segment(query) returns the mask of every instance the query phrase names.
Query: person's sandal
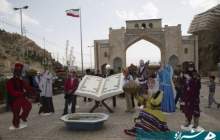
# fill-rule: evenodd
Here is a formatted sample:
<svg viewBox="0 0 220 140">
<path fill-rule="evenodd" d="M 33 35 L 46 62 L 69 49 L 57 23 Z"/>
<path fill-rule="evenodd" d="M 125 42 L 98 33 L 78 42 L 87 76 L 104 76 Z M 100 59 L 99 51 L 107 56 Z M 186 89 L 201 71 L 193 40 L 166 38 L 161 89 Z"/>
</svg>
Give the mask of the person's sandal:
<svg viewBox="0 0 220 140">
<path fill-rule="evenodd" d="M 136 133 L 134 128 L 132 129 L 125 129 L 124 132 L 125 134 L 136 137 Z"/>
</svg>

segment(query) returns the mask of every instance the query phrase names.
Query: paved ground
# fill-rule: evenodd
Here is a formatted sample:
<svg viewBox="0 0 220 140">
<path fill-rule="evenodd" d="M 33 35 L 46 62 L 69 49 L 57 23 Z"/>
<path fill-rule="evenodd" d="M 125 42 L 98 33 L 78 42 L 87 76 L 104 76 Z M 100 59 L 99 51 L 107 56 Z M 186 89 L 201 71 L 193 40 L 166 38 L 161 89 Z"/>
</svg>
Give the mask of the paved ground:
<svg viewBox="0 0 220 140">
<path fill-rule="evenodd" d="M 39 108 L 37 104 L 34 104 L 31 113 L 29 117 L 29 126 L 25 129 L 13 131 L 9 131 L 8 129 L 11 123 L 12 114 L 9 112 L 0 114 L 0 139 L 5 140 L 39 140 L 37 139 L 46 140 L 107 140 L 130 140 L 135 139 L 125 135 L 122 131 L 126 128 L 130 128 L 133 124 L 132 120 L 136 116 L 137 112 L 132 114 L 128 113 L 125 113 L 125 102 L 123 98 L 117 98 L 117 107 L 113 109 L 116 111 L 112 114 L 109 114 L 105 108 L 99 108 L 94 112 L 104 112 L 110 115 L 109 119 L 105 123 L 103 129 L 96 131 L 85 132 L 79 131 L 78 132 L 66 130 L 63 122 L 59 120 L 61 116 L 63 109 L 63 104 L 64 102 L 63 95 L 58 95 L 53 98 L 55 106 L 56 113 L 50 116 L 39 116 L 37 113 Z M 219 121 L 220 110 L 216 109 L 216 105 L 211 109 L 204 108 L 207 106 L 207 98 L 208 92 L 207 85 L 203 84 L 201 95 L 201 117 L 200 122 L 201 126 L 208 130 L 220 130 L 220 119 Z M 171 130 L 179 130 L 179 126 L 184 122 L 184 116 L 178 109 L 177 112 L 167 116 L 168 125 Z M 82 98 L 78 98 L 78 103 L 81 107 L 76 112 L 88 112 L 91 107 L 94 103 L 84 103 Z M 217 87 L 216 98 L 220 103 L 220 86 Z M 109 105 L 111 106 L 111 100 L 109 100 Z"/>
</svg>

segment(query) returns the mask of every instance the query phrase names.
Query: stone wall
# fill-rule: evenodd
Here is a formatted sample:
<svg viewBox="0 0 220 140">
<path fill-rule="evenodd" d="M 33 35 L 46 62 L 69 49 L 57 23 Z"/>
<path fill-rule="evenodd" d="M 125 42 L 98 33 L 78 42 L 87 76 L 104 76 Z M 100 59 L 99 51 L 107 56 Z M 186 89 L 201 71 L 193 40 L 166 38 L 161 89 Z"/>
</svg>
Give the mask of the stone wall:
<svg viewBox="0 0 220 140">
<path fill-rule="evenodd" d="M 182 39 L 182 46 L 180 50 L 181 51 L 180 54 L 181 54 L 180 57 L 180 61 L 181 65 L 184 61 L 194 61 L 195 57 L 195 51 L 194 42 L 195 44 L 194 40 L 195 41 L 193 36 L 184 36 Z"/>
<path fill-rule="evenodd" d="M 150 19 L 148 20 L 130 20 L 126 21 L 126 28 L 129 29 L 142 29 L 143 27 L 143 25 L 147 26 L 144 28 L 149 29 L 153 28 L 160 29 L 161 29 L 162 26 L 161 19 Z"/>
<path fill-rule="evenodd" d="M 168 63 L 171 57 L 172 56 L 176 56 L 178 59 L 178 65 L 179 63 L 179 59 L 180 53 L 179 55 L 179 50 L 182 46 L 182 42 L 181 27 L 180 25 L 176 26 L 169 26 L 165 25 L 164 31 L 165 45 L 165 63 Z"/>
<path fill-rule="evenodd" d="M 126 61 L 126 50 L 124 44 L 124 38 L 125 28 L 120 28 L 122 29 L 110 29 L 109 34 L 109 42 L 110 46 L 109 50 L 110 56 L 109 63 L 112 67 L 113 66 L 113 62 L 115 58 L 121 58 L 122 62 L 122 67 L 125 67 Z"/>
<path fill-rule="evenodd" d="M 108 40 L 96 40 L 94 41 L 95 45 L 94 49 L 95 55 L 95 69 L 97 70 L 101 70 L 103 64 L 108 64 L 109 60 L 109 45 Z"/>
<path fill-rule="evenodd" d="M 220 38 L 219 31 L 217 30 L 215 31 L 202 31 L 198 32 L 198 36 L 199 58 L 199 67 L 200 71 L 203 75 L 207 75 L 212 72 L 215 71 L 217 71 L 217 63 L 220 62 Z"/>
</svg>

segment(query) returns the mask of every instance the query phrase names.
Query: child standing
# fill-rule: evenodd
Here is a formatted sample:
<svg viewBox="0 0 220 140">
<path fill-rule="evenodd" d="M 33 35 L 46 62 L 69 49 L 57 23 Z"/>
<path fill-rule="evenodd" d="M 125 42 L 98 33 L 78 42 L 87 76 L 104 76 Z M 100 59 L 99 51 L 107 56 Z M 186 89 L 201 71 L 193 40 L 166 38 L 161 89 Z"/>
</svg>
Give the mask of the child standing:
<svg viewBox="0 0 220 140">
<path fill-rule="evenodd" d="M 212 108 L 211 107 L 214 102 L 217 106 L 218 109 L 220 107 L 220 103 L 217 103 L 214 97 L 215 93 L 215 87 L 216 85 L 215 80 L 215 76 L 209 76 L 209 80 L 210 80 L 208 85 L 209 89 L 209 97 L 208 104 L 208 108 Z"/>
<path fill-rule="evenodd" d="M 183 74 L 181 71 L 175 75 L 174 78 L 174 82 L 176 93 L 175 101 L 175 105 L 177 105 L 177 102 L 180 101 L 181 97 L 183 93 L 184 87 L 183 88 L 184 82 Z"/>
</svg>

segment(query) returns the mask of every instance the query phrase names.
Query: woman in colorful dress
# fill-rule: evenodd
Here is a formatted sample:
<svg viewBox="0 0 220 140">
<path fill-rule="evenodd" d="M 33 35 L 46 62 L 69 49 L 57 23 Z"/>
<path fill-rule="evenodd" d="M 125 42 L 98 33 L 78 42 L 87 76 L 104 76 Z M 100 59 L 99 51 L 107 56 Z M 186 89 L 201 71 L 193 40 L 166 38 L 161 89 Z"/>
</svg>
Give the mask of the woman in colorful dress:
<svg viewBox="0 0 220 140">
<path fill-rule="evenodd" d="M 173 70 L 171 65 L 167 64 L 166 64 L 164 68 L 159 72 L 160 80 L 160 88 L 163 92 L 164 93 L 161 105 L 161 109 L 163 112 L 172 113 L 170 112 L 175 112 L 175 108 L 176 108 L 175 104 L 174 95 L 174 88 L 173 84 L 174 85 L 172 80 L 173 74 Z"/>
</svg>

